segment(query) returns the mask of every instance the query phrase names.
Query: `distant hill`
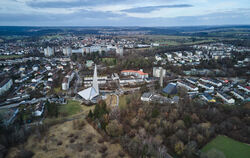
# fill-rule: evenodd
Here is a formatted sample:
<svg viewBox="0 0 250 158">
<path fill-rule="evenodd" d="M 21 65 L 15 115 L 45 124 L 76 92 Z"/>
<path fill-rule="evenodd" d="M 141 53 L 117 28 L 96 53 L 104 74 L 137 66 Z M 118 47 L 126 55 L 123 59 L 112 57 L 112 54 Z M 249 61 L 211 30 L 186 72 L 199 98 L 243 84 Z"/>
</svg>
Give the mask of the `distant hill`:
<svg viewBox="0 0 250 158">
<path fill-rule="evenodd" d="M 132 32 L 137 32 L 138 34 L 167 35 L 192 35 L 207 36 L 211 33 L 214 32 L 218 33 L 219 32 L 245 32 L 250 33 L 250 25 L 236 25 L 234 26 L 196 26 L 174 27 L 108 27 L 104 26 L 96 27 L 40 27 L 18 26 L 0 26 L 0 36 L 38 36 L 54 34 L 66 34 L 68 33 L 77 34 L 128 34 Z"/>
</svg>

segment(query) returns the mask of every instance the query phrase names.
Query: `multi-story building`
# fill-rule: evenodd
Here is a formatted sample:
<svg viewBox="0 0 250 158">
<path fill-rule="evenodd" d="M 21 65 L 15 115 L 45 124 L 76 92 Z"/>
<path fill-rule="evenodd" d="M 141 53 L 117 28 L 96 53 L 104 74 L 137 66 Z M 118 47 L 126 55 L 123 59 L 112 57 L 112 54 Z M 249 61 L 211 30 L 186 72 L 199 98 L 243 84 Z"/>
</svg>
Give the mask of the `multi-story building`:
<svg viewBox="0 0 250 158">
<path fill-rule="evenodd" d="M 139 78 L 143 78 L 142 79 L 148 78 L 149 74 L 148 76 L 148 73 L 144 73 L 142 69 L 138 71 L 134 70 L 125 70 L 121 71 L 121 74 L 125 76 L 130 76 L 131 75 L 135 76 Z"/>
<path fill-rule="evenodd" d="M 71 56 L 72 54 L 72 48 L 68 47 L 67 47 L 63 49 L 63 54 L 67 56 Z"/>
<path fill-rule="evenodd" d="M 44 54 L 46 57 L 50 57 L 50 56 L 54 55 L 54 49 L 50 47 L 48 47 L 44 49 Z"/>
<path fill-rule="evenodd" d="M 0 95 L 4 94 L 4 93 L 10 89 L 13 84 L 13 83 L 12 79 L 4 79 L 0 84 Z"/>
<path fill-rule="evenodd" d="M 161 75 L 164 77 L 165 77 L 166 74 L 166 69 L 164 69 L 162 67 L 153 67 L 153 76 L 156 77 L 160 78 L 161 77 Z M 161 74 L 162 73 L 162 74 Z"/>
<path fill-rule="evenodd" d="M 116 48 L 116 54 L 120 56 L 123 56 L 124 49 L 122 48 L 124 47 L 118 46 Z"/>
<path fill-rule="evenodd" d="M 75 72 L 73 71 L 69 71 L 71 72 L 68 72 L 66 76 L 64 78 L 62 84 L 62 90 L 68 90 L 70 86 L 70 82 L 71 82 L 75 75 Z"/>
</svg>

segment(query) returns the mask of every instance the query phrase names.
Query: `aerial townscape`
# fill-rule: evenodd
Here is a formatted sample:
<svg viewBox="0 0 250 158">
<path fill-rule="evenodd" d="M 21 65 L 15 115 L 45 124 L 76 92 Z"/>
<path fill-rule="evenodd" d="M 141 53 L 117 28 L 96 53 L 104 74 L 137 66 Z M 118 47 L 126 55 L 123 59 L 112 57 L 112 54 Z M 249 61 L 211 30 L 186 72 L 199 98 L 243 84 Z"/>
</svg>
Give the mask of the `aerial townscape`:
<svg viewBox="0 0 250 158">
<path fill-rule="evenodd" d="M 222 0 L 225 3 L 213 2 L 219 5 L 216 11 L 204 9 L 211 6 L 211 2 L 205 1 L 185 1 L 181 4 L 170 1 L 163 2 L 159 0 L 142 2 L 138 0 L 133 1 L 101 2 L 94 2 L 87 0 L 64 0 L 60 2 L 55 0 L 37 1 L 31 0 L 17 1 L 3 0 L 0 4 L 0 68 L 0 158 L 250 158 L 250 24 L 249 3 L 243 0 L 232 3 Z M 20 6 L 20 11 L 14 10 Z M 225 7 L 232 10 L 225 11 Z"/>
</svg>

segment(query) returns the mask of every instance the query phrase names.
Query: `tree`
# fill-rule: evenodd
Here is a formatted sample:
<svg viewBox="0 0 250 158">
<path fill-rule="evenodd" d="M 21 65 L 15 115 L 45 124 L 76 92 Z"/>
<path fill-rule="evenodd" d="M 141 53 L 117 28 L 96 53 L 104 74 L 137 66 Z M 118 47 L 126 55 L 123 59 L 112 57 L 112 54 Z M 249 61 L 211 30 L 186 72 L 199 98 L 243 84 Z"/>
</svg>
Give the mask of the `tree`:
<svg viewBox="0 0 250 158">
<path fill-rule="evenodd" d="M 149 90 L 149 89 L 145 83 L 140 89 L 140 92 L 143 93 L 150 91 Z"/>
<path fill-rule="evenodd" d="M 123 127 L 117 120 L 114 120 L 110 121 L 110 122 L 106 127 L 106 131 L 108 135 L 115 137 L 120 136 L 123 132 Z"/>
<path fill-rule="evenodd" d="M 103 101 L 101 102 L 95 106 L 94 113 L 93 114 L 94 118 L 98 118 L 99 119 L 100 117 L 101 119 L 104 114 L 108 114 L 108 109 L 107 111 L 106 103 Z"/>
<path fill-rule="evenodd" d="M 91 109 L 88 114 L 88 117 L 91 118 L 93 117 L 93 114 Z"/>
<path fill-rule="evenodd" d="M 179 155 L 181 155 L 183 152 L 185 148 L 183 143 L 180 141 L 176 143 L 175 146 L 175 152 Z"/>
<path fill-rule="evenodd" d="M 183 119 L 184 123 L 185 123 L 186 127 L 190 127 L 192 124 L 192 120 L 190 116 L 191 115 L 185 115 Z"/>
<path fill-rule="evenodd" d="M 154 108 L 152 112 L 152 117 L 155 118 L 161 113 L 159 111 L 158 108 Z"/>
<path fill-rule="evenodd" d="M 179 120 L 174 123 L 174 128 L 177 129 L 184 129 L 185 128 L 185 124 L 183 120 Z"/>
<path fill-rule="evenodd" d="M 55 103 L 51 103 L 47 102 L 46 105 L 47 111 L 47 115 L 50 117 L 58 117 L 59 111 L 58 107 L 59 105 Z"/>
</svg>

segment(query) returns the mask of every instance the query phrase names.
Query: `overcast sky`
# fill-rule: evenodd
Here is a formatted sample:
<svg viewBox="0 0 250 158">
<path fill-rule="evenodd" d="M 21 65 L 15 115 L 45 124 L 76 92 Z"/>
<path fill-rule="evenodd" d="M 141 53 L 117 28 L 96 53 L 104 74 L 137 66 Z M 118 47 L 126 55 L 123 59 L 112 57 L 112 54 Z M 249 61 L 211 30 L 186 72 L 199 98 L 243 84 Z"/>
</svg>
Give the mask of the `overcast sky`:
<svg viewBox="0 0 250 158">
<path fill-rule="evenodd" d="M 250 24 L 250 0 L 0 0 L 0 25 L 31 26 L 182 26 L 205 25 L 219 25 L 242 24 Z"/>
</svg>

